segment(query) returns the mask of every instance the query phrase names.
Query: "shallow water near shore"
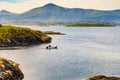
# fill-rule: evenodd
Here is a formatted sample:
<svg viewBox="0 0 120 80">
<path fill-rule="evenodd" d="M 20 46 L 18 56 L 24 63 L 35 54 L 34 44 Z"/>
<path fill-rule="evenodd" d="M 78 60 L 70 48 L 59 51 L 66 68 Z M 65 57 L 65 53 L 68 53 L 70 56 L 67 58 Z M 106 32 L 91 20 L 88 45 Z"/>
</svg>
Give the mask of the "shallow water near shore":
<svg viewBox="0 0 120 80">
<path fill-rule="evenodd" d="M 119 59 L 120 53 L 120 37 L 119 31 L 120 33 L 120 27 L 74 27 L 54 26 L 47 27 L 31 26 L 25 26 L 27 27 L 38 30 L 48 31 L 48 30 L 60 32 L 67 34 L 65 35 L 50 35 L 53 39 L 52 38 L 52 43 L 46 44 L 36 45 L 28 47 L 23 47 L 15 49 L 8 49 L 0 50 L 0 56 L 14 61 L 20 64 L 20 66 L 25 76 L 24 80 L 82 80 L 87 78 L 95 74 L 99 74 L 109 76 L 120 76 L 120 57 Z M 58 49 L 54 49 L 48 50 L 45 48 L 50 44 L 54 46 L 58 45 Z"/>
</svg>

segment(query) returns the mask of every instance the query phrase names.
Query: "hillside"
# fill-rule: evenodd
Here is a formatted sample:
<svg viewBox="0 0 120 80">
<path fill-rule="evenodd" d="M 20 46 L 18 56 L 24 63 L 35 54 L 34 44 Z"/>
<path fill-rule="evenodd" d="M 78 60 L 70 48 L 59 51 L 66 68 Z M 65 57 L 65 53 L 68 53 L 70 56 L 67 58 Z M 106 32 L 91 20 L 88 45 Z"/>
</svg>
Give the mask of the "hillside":
<svg viewBox="0 0 120 80">
<path fill-rule="evenodd" d="M 31 19 L 34 21 L 52 22 L 56 21 L 57 22 L 70 22 L 85 21 L 107 21 L 105 22 L 110 21 L 120 21 L 120 13 L 119 15 L 120 10 L 107 11 L 103 11 L 88 9 L 72 8 L 65 8 L 51 3 L 46 5 L 45 5 L 41 7 L 35 8 L 20 15 L 20 16 L 24 18 L 24 20 L 29 21 L 31 21 Z"/>
<path fill-rule="evenodd" d="M 10 12 L 5 10 L 1 10 L 0 13 L 0 22 L 11 22 L 16 20 L 14 19 L 16 19 L 18 14 Z"/>
<path fill-rule="evenodd" d="M 28 28 L 24 28 L 16 27 L 8 25 L 3 25 L 5 26 L 1 26 L 0 29 L 0 46 L 3 46 L 1 47 L 6 46 L 4 47 L 9 46 L 27 46 L 35 44 L 39 44 L 51 42 L 51 37 L 47 36 L 47 35 L 40 31 L 34 30 Z"/>
<path fill-rule="evenodd" d="M 45 5 L 44 6 L 35 8 L 21 14 L 14 14 L 14 17 L 13 15 L 8 16 L 4 18 L 4 15 L 2 15 L 2 19 L 7 20 L 7 19 L 12 21 L 15 22 L 20 22 L 24 21 L 31 22 L 72 22 L 87 21 L 97 21 L 112 22 L 120 22 L 120 10 L 111 10 L 107 11 L 97 10 L 89 9 L 73 8 L 67 8 L 63 7 L 50 3 Z M 1 12 L 0 14 L 1 16 Z M 0 19 L 1 21 L 1 17 Z M 12 19 L 11 17 L 12 16 Z"/>
</svg>

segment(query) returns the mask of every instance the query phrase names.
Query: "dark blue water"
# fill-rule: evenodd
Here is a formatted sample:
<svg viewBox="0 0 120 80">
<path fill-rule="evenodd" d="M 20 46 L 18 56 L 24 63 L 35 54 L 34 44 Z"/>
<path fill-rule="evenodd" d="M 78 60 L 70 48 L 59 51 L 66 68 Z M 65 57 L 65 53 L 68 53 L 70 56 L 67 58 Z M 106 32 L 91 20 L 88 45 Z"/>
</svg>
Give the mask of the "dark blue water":
<svg viewBox="0 0 120 80">
<path fill-rule="evenodd" d="M 79 80 L 86 79 L 86 78 L 91 76 L 95 74 L 98 74 L 110 76 L 120 76 L 120 50 L 120 36 L 119 31 L 120 33 L 120 27 L 108 27 L 110 28 L 104 27 L 80 27 L 70 28 L 62 26 L 58 26 L 44 27 L 43 27 L 34 26 L 29 28 L 40 30 L 49 30 L 61 32 L 67 34 L 65 35 L 50 35 L 53 39 L 51 45 L 57 45 L 59 49 L 46 50 L 45 47 L 50 44 L 45 44 L 28 47 L 20 48 L 22 49 L 10 50 L 0 50 L 0 56 L 17 62 L 19 63 L 22 69 L 25 76 L 24 80 Z"/>
</svg>

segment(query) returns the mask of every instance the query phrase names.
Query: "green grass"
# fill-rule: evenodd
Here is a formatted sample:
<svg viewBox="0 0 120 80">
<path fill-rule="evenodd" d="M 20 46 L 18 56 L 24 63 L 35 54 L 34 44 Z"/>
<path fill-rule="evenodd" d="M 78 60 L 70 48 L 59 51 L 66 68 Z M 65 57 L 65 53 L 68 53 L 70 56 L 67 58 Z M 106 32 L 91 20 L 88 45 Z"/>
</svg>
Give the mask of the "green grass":
<svg viewBox="0 0 120 80">
<path fill-rule="evenodd" d="M 66 35 L 64 33 L 51 31 L 44 31 L 45 34 L 54 35 Z"/>
<path fill-rule="evenodd" d="M 70 23 L 65 26 L 69 27 L 73 27 L 80 26 L 85 27 L 83 26 L 90 27 L 112 27 L 116 25 L 113 23 L 100 22 L 76 22 L 74 23 Z"/>
<path fill-rule="evenodd" d="M 34 30 L 28 28 L 14 27 L 16 26 L 6 25 L 2 25 L 4 26 L 0 27 L 0 46 L 3 45 L 8 45 L 6 44 L 13 45 L 18 45 L 22 44 L 27 45 L 32 43 L 33 44 L 38 42 L 41 43 L 47 42 L 45 41 L 48 40 L 49 37 L 44 33 L 42 31 Z"/>
<path fill-rule="evenodd" d="M 30 26 L 50 26 L 61 25 L 65 25 L 67 23 L 63 22 L 14 22 L 10 23 L 7 24 L 9 24 L 13 25 L 11 24 L 15 25 L 19 25 Z"/>
</svg>

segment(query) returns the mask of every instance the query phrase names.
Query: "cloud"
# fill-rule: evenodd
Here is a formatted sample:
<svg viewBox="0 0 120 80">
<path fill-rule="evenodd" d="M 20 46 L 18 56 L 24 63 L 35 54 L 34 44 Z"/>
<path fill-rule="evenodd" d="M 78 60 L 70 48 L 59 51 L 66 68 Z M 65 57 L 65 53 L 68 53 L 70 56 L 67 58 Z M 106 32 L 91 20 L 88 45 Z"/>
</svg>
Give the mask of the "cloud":
<svg viewBox="0 0 120 80">
<path fill-rule="evenodd" d="M 12 3 L 21 2 L 23 0 L 0 0 L 0 2 L 5 2 Z"/>
</svg>

